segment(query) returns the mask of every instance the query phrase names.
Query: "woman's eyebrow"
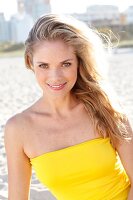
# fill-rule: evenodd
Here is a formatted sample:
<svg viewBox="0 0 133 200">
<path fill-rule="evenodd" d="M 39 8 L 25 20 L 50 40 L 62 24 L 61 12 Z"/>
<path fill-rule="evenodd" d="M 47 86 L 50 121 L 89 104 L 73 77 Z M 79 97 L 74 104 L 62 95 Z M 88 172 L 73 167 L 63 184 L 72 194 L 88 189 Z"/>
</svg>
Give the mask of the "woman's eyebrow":
<svg viewBox="0 0 133 200">
<path fill-rule="evenodd" d="M 60 62 L 61 63 L 67 62 L 68 61 L 72 61 L 74 59 L 69 58 L 71 59 L 67 59 Z M 47 64 L 50 64 L 43 61 L 39 61 L 35 63 L 40 64 L 41 64 L 41 63 L 49 65 Z"/>
<path fill-rule="evenodd" d="M 61 62 L 59 63 L 61 63 L 73 60 L 74 59 L 69 58 L 71 59 L 67 59 Z"/>
</svg>

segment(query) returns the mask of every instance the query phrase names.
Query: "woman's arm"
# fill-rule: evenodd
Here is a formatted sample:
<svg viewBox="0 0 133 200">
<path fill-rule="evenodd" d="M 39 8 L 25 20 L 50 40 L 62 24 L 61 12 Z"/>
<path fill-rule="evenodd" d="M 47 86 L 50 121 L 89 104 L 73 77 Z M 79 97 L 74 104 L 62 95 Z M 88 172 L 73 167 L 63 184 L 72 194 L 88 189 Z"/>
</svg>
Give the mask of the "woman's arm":
<svg viewBox="0 0 133 200">
<path fill-rule="evenodd" d="M 8 200 L 28 200 L 29 198 L 29 191 L 31 175 L 32 172 L 30 163 L 28 158 L 25 154 L 23 150 L 23 128 L 20 122 L 16 116 L 15 116 L 8 120 L 8 122 L 6 123 L 4 135 L 5 148 L 7 157 L 8 173 Z"/>
<path fill-rule="evenodd" d="M 116 146 L 116 149 L 120 157 L 122 163 L 128 176 L 130 180 L 131 186 L 130 191 L 128 196 L 128 200 L 133 200 L 133 139 L 132 137 L 132 140 L 129 142 L 124 141 L 120 144 Z M 126 123 L 126 124 L 128 131 L 133 136 L 133 131 L 131 126 L 128 120 Z"/>
<path fill-rule="evenodd" d="M 132 185 L 129 192 L 128 199 L 126 200 L 132 200 L 133 198 L 133 188 Z"/>
</svg>

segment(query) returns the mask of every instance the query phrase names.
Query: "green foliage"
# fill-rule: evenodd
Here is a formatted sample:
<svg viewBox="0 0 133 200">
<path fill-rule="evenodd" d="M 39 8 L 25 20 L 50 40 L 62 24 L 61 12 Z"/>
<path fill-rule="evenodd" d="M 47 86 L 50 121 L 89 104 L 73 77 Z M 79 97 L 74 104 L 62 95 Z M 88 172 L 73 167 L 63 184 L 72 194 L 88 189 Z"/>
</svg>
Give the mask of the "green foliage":
<svg viewBox="0 0 133 200">
<path fill-rule="evenodd" d="M 4 52 L 2 53 L 6 52 L 4 53 L 9 52 L 24 50 L 24 44 L 22 43 L 17 43 L 3 42 L 5 43 L 0 43 L 0 52 Z"/>
<path fill-rule="evenodd" d="M 22 56 L 23 58 L 24 54 L 24 45 L 23 43 L 19 43 L 5 42 L 1 42 L 0 45 L 0 57 L 11 57 Z"/>
<path fill-rule="evenodd" d="M 120 42 L 118 46 L 120 48 L 133 48 L 133 40 L 124 40 Z"/>
</svg>

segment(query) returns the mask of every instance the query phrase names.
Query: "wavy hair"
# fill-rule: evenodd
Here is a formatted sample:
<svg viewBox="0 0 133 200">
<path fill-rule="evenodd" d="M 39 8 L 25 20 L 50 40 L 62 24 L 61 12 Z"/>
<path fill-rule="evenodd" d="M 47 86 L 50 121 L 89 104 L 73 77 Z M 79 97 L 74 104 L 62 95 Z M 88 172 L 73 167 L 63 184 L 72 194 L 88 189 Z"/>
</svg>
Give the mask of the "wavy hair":
<svg viewBox="0 0 133 200">
<path fill-rule="evenodd" d="M 123 111 L 114 106 L 112 101 L 107 91 L 103 86 L 105 85 L 103 75 L 102 77 L 101 69 L 106 69 L 106 64 L 104 61 L 105 57 L 103 47 L 103 42 L 101 38 L 101 34 L 97 31 L 90 28 L 84 23 L 70 16 L 59 15 L 55 14 L 49 14 L 42 16 L 38 19 L 33 27 L 29 33 L 27 40 L 25 42 L 25 64 L 28 69 L 32 69 L 32 59 L 35 45 L 42 41 L 49 40 L 55 40 L 60 39 L 64 41 L 67 45 L 71 45 L 74 49 L 76 55 L 78 59 L 78 75 L 77 80 L 72 90 L 73 94 L 80 100 L 83 102 L 86 109 L 94 125 L 95 129 L 101 136 L 105 137 L 107 136 L 111 138 L 111 142 L 115 147 L 115 143 L 121 141 L 119 140 L 124 140 L 128 141 L 131 137 L 127 130 L 126 124 L 127 118 Z"/>
</svg>

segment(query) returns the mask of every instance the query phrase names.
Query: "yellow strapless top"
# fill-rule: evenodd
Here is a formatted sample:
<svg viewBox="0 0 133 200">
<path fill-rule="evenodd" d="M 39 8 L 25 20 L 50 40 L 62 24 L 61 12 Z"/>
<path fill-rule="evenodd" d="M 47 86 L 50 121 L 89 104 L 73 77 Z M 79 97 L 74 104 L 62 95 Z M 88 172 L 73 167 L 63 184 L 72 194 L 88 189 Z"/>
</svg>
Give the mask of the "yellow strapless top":
<svg viewBox="0 0 133 200">
<path fill-rule="evenodd" d="M 128 194 L 130 187 L 130 182 L 128 177 L 123 167 L 117 152 L 115 151 L 110 142 L 110 138 L 97 138 L 95 139 L 86 141 L 69 147 L 54 151 L 45 153 L 41 155 L 34 158 L 30 159 L 30 161 L 35 171 L 38 178 L 50 191 L 57 200 L 127 200 Z"/>
</svg>

